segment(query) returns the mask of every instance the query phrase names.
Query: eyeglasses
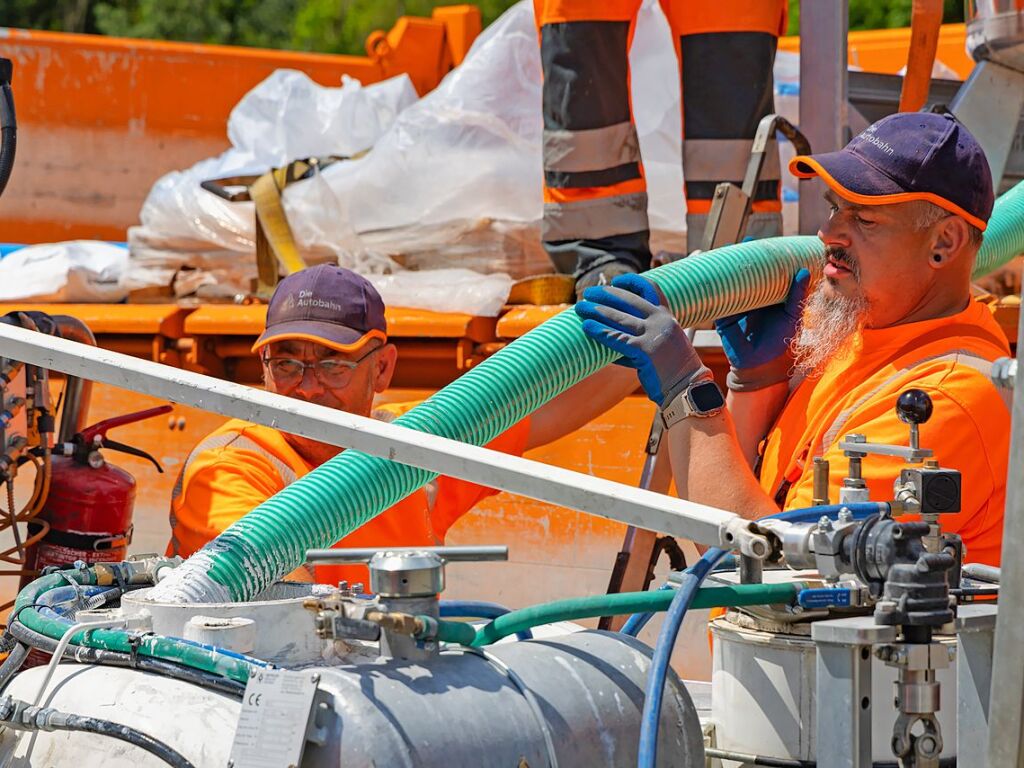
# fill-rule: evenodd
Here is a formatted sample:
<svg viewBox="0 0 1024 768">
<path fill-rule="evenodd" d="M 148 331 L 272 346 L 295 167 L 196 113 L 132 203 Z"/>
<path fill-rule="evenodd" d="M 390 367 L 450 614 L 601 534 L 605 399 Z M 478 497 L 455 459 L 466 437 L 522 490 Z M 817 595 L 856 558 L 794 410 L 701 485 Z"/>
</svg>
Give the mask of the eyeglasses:
<svg viewBox="0 0 1024 768">
<path fill-rule="evenodd" d="M 306 369 L 312 369 L 317 379 L 328 387 L 337 389 L 345 387 L 351 380 L 354 370 L 376 350 L 371 350 L 355 361 L 338 358 L 325 358 L 310 362 L 284 357 L 268 357 L 263 359 L 264 364 L 277 385 L 283 388 L 291 388 L 298 385 L 304 377 Z"/>
</svg>

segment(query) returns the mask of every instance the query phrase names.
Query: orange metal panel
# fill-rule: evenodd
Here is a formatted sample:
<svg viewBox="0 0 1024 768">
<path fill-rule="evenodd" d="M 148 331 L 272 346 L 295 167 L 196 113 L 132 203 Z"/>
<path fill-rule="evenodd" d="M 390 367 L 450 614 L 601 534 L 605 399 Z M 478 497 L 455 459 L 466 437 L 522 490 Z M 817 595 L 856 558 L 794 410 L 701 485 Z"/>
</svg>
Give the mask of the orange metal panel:
<svg viewBox="0 0 1024 768">
<path fill-rule="evenodd" d="M 857 66 L 867 71 L 894 74 L 906 65 L 911 36 L 910 28 L 892 29 L 850 32 L 848 36 L 848 58 L 850 65 Z M 950 24 L 941 26 L 936 58 L 955 71 L 964 80 L 974 67 L 974 62 L 965 51 L 966 29 L 965 24 Z M 779 50 L 799 52 L 799 36 L 780 37 Z"/>
<path fill-rule="evenodd" d="M 445 27 L 447 47 L 453 65 L 457 66 L 463 61 L 474 40 L 482 30 L 482 20 L 480 10 L 476 5 L 458 5 L 432 9 L 432 18 L 443 23 Z"/>
<path fill-rule="evenodd" d="M 499 319 L 496 330 L 498 337 L 504 339 L 513 339 L 521 336 L 566 309 L 569 305 L 520 305 L 512 308 Z"/>
<path fill-rule="evenodd" d="M 414 309 L 388 308 L 386 314 L 389 335 L 394 337 L 465 338 L 478 343 L 494 339 L 495 319 L 454 313 L 440 313 Z M 263 331 L 266 315 L 266 305 L 211 305 L 201 306 L 185 319 L 184 330 L 191 335 L 257 335 Z"/>
<path fill-rule="evenodd" d="M 388 50 L 369 58 L 129 39 L 0 28 L 0 55 L 14 60 L 14 88 L 20 128 L 17 166 L 0 210 L 0 225 L 6 241 L 41 242 L 79 238 L 124 240 L 127 227 L 136 222 L 141 205 L 154 181 L 168 171 L 184 168 L 226 149 L 225 123 L 231 110 L 244 94 L 278 68 L 298 69 L 323 85 L 337 86 L 345 73 L 369 84 L 406 71 L 421 94 L 434 88 L 450 67 L 444 20 L 402 18 L 387 36 Z"/>
<path fill-rule="evenodd" d="M 266 306 L 257 304 L 240 306 L 225 304 L 213 304 L 200 306 L 184 320 L 184 332 L 190 336 L 205 335 L 259 335 L 264 328 L 266 315 Z"/>
<path fill-rule="evenodd" d="M 158 334 L 173 339 L 182 338 L 185 318 L 191 310 L 174 305 L 160 304 L 129 305 L 125 304 L 40 304 L 0 303 L 0 313 L 15 311 L 39 311 L 54 315 L 68 315 L 80 319 L 96 334 Z"/>
<path fill-rule="evenodd" d="M 993 311 L 995 318 L 1006 335 L 1012 346 L 1016 347 L 1018 344 L 1017 333 L 1019 325 L 1019 317 L 1021 309 L 1019 297 L 1009 297 L 1003 299 L 994 307 Z"/>
<path fill-rule="evenodd" d="M 451 59 L 446 46 L 444 25 L 431 19 L 405 16 L 399 19 L 391 30 L 385 34 L 379 31 L 371 34 L 366 41 L 366 52 L 380 64 L 384 76 L 389 77 L 404 72 L 408 73 L 420 95 L 432 89 L 440 79 L 436 74 L 446 72 L 451 66 Z"/>
<path fill-rule="evenodd" d="M 465 338 L 475 342 L 484 342 L 494 339 L 496 318 L 477 317 L 458 313 L 441 313 L 424 310 L 401 308 L 387 308 L 386 313 L 389 335 L 396 337 Z"/>
</svg>

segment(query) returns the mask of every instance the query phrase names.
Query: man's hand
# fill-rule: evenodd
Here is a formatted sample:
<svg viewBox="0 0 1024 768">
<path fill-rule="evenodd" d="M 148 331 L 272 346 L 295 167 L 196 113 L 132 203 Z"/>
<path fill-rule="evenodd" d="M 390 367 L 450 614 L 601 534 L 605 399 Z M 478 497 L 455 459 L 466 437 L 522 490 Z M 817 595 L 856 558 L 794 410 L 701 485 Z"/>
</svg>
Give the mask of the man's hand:
<svg viewBox="0 0 1024 768">
<path fill-rule="evenodd" d="M 700 374 L 707 371 L 686 335 L 670 311 L 665 307 L 654 285 L 640 275 L 628 274 L 616 277 L 611 284 L 587 288 L 581 301 L 575 305 L 576 312 L 583 320 L 582 329 L 586 335 L 623 356 L 621 364 L 637 369 L 640 382 L 649 398 L 661 408 Z"/>
<path fill-rule="evenodd" d="M 800 269 L 794 277 L 788 295 L 784 303 L 717 320 L 715 324 L 731 367 L 726 381 L 730 390 L 741 392 L 758 390 L 787 380 L 793 363 L 789 345 L 796 332 L 801 313 L 802 304 L 807 294 L 811 273 L 806 269 Z"/>
</svg>

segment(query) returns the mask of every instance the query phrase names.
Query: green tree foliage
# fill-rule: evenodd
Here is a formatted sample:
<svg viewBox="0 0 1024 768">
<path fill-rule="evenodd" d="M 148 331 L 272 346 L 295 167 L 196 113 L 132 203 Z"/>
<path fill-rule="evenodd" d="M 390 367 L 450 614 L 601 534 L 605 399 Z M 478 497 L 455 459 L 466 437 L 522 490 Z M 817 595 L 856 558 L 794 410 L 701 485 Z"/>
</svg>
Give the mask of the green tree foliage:
<svg viewBox="0 0 1024 768">
<path fill-rule="evenodd" d="M 337 53 L 365 54 L 365 39 L 374 30 L 389 30 L 401 15 L 429 16 L 434 7 L 455 4 L 460 0 L 0 0 L 0 26 L 105 34 L 117 36 L 277 48 Z M 491 23 L 516 0 L 481 0 L 478 4 L 485 24 Z"/>
<path fill-rule="evenodd" d="M 363 54 L 366 36 L 375 29 L 388 30 L 400 15 L 428 16 L 435 6 L 457 3 L 461 0 L 0 0 L 0 26 L 96 33 L 112 35 L 340 53 Z M 849 0 L 850 30 L 908 26 L 910 22 L 912 0 Z M 516 0 L 478 0 L 485 24 L 492 22 Z M 963 21 L 963 0 L 944 0 L 946 22 Z M 799 30 L 799 0 L 790 0 L 789 32 L 795 35 Z M 807 2 L 823 2 L 828 0 L 803 0 Z"/>
<path fill-rule="evenodd" d="M 912 0 L 849 0 L 849 30 L 865 30 L 885 28 L 896 28 L 910 26 L 911 20 Z M 944 0 L 944 23 L 955 23 L 963 21 L 963 0 Z M 789 0 L 789 34 L 799 34 L 800 0 Z"/>
</svg>

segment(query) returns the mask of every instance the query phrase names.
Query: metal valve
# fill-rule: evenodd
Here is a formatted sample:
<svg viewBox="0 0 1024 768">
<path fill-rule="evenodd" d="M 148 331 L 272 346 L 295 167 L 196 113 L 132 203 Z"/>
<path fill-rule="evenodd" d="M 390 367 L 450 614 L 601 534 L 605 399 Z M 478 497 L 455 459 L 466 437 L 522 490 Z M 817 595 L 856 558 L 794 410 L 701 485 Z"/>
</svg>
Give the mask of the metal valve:
<svg viewBox="0 0 1024 768">
<path fill-rule="evenodd" d="M 930 397 L 921 389 L 909 389 L 902 393 L 897 400 L 896 410 L 898 417 L 902 422 L 910 425 L 910 447 L 915 450 L 920 448 L 919 425 L 929 421 L 933 411 L 933 405 Z"/>
<path fill-rule="evenodd" d="M 350 564 L 365 563 L 369 565 L 371 591 L 385 598 L 398 598 L 435 596 L 444 590 L 444 565 L 448 562 L 459 562 L 504 561 L 508 559 L 508 548 L 504 546 L 457 547 L 402 547 L 385 549 L 365 548 L 308 550 L 306 554 L 306 564 Z"/>
<path fill-rule="evenodd" d="M 864 502 L 868 500 L 868 490 L 862 476 L 862 460 L 869 455 L 896 456 L 911 464 L 919 464 L 933 457 L 933 450 L 920 447 L 919 427 L 932 416 L 933 404 L 927 393 L 919 389 L 910 389 L 902 392 L 897 401 L 896 412 L 900 421 L 910 425 L 909 446 L 868 443 L 865 434 L 847 434 L 839 446 L 849 460 L 848 473 L 841 490 L 840 503 Z M 902 478 L 897 487 L 905 486 Z"/>
<path fill-rule="evenodd" d="M 439 618 L 439 595 L 444 589 L 444 567 L 447 562 L 506 561 L 509 549 L 505 546 L 458 547 L 407 547 L 384 549 L 368 548 L 307 550 L 306 564 L 366 563 L 369 567 L 371 591 L 377 595 L 371 600 L 355 598 L 341 590 L 330 598 L 311 600 L 307 607 L 317 613 L 317 629 L 321 637 L 368 639 L 380 638 L 380 651 L 383 656 L 423 661 L 433 658 L 438 652 L 437 642 L 418 639 L 412 635 L 416 622 Z"/>
</svg>

